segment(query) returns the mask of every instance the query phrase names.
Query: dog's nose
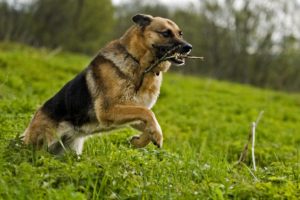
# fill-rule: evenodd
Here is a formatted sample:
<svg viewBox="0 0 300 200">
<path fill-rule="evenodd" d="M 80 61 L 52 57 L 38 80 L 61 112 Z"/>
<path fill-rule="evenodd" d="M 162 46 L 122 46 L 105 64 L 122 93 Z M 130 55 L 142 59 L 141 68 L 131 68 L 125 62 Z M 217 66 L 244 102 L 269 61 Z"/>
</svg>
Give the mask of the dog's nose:
<svg viewBox="0 0 300 200">
<path fill-rule="evenodd" d="M 183 45 L 182 50 L 184 53 L 188 52 L 192 50 L 192 45 L 188 43 L 187 43 Z"/>
</svg>

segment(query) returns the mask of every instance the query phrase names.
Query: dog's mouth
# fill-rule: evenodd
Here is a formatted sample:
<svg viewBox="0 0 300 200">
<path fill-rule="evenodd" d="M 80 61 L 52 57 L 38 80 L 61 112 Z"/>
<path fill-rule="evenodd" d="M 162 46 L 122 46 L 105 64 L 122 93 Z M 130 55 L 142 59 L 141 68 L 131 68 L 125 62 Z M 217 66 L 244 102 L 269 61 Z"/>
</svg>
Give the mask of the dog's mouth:
<svg viewBox="0 0 300 200">
<path fill-rule="evenodd" d="M 173 64 L 178 65 L 184 65 L 185 63 L 185 58 L 188 56 L 191 51 L 190 49 L 188 52 L 182 53 L 176 52 L 171 56 L 170 57 L 168 60 L 172 62 Z"/>
<path fill-rule="evenodd" d="M 192 49 L 187 50 L 187 52 L 184 48 L 183 50 L 181 45 L 177 46 L 157 46 L 153 45 L 157 51 L 157 53 L 156 54 L 158 59 L 165 58 L 165 60 L 167 60 L 178 66 L 186 64 L 185 63 L 185 58 L 190 54 L 191 50 Z"/>
</svg>

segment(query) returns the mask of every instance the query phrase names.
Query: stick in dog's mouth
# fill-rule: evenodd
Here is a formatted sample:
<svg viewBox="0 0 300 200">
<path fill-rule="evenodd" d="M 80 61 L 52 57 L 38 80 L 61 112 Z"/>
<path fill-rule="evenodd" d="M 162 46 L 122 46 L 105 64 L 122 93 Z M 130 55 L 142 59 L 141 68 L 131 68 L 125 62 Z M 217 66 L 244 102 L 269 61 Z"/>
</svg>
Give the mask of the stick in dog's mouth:
<svg viewBox="0 0 300 200">
<path fill-rule="evenodd" d="M 185 59 L 199 59 L 204 60 L 204 57 L 196 56 L 194 56 L 190 55 L 191 51 L 190 49 L 188 52 L 181 53 L 176 51 L 182 46 L 177 46 L 171 49 L 167 52 L 164 55 L 161 59 L 163 60 L 161 61 L 165 61 L 167 60 L 172 61 L 176 64 L 181 65 L 185 64 Z"/>
<path fill-rule="evenodd" d="M 172 55 L 171 56 L 167 56 L 164 60 L 172 60 L 179 63 L 185 63 L 185 59 L 199 59 L 204 60 L 204 57 L 194 56 L 188 54 L 192 51 L 190 51 L 186 53 L 180 53 L 176 52 Z"/>
<path fill-rule="evenodd" d="M 158 64 L 164 61 L 171 60 L 176 60 L 181 63 L 180 65 L 184 64 L 186 58 L 195 59 L 199 59 L 204 60 L 204 57 L 194 56 L 189 55 L 190 51 L 186 53 L 181 53 L 175 52 L 179 47 L 177 46 L 165 53 L 161 58 L 157 60 L 151 65 L 147 68 L 145 70 L 143 74 L 147 73 L 154 69 Z"/>
</svg>

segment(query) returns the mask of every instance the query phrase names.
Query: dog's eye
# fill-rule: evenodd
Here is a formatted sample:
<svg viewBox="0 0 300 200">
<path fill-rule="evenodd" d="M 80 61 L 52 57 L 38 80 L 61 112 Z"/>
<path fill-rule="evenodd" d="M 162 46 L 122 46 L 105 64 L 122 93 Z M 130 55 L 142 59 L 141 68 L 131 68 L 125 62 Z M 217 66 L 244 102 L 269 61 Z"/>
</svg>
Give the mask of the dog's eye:
<svg viewBox="0 0 300 200">
<path fill-rule="evenodd" d="M 163 36 L 167 38 L 168 37 L 172 37 L 173 35 L 171 30 L 165 30 L 167 31 L 159 32 L 162 36 Z"/>
<path fill-rule="evenodd" d="M 179 36 L 182 37 L 183 37 L 183 32 L 181 31 L 179 31 Z"/>
</svg>

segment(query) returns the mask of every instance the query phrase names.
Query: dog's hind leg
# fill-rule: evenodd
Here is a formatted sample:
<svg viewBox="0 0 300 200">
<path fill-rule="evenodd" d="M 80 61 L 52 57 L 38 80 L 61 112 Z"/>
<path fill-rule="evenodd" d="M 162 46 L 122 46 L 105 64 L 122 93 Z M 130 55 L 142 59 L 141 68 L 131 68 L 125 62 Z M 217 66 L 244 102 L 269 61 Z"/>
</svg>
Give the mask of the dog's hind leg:
<svg viewBox="0 0 300 200">
<path fill-rule="evenodd" d="M 82 152 L 84 141 L 84 137 L 79 134 L 83 134 L 81 133 L 80 133 L 75 129 L 73 125 L 65 121 L 60 123 L 59 124 L 57 131 L 56 139 L 53 143 L 48 146 L 48 150 L 50 153 L 57 154 L 62 154 L 66 151 L 70 151 L 68 150 L 74 151 L 79 156 Z"/>
<path fill-rule="evenodd" d="M 57 129 L 57 123 L 56 123 L 48 117 L 45 113 L 40 110 L 38 110 L 31 121 L 29 125 L 23 134 L 23 140 L 25 144 L 32 144 L 34 147 L 39 148 L 44 147 L 42 146 L 47 146 L 52 143 L 55 138 L 55 133 Z"/>
<path fill-rule="evenodd" d="M 62 139 L 58 140 L 48 146 L 48 150 L 51 154 L 58 155 L 62 155 L 64 153 L 66 149 Z"/>
<path fill-rule="evenodd" d="M 78 155 L 81 155 L 82 153 L 84 142 L 85 138 L 83 137 L 78 137 L 74 139 L 73 140 L 72 142 L 68 144 L 69 148 L 73 151 Z"/>
<path fill-rule="evenodd" d="M 81 155 L 82 153 L 84 141 L 84 137 L 76 137 L 68 135 L 64 135 L 58 140 L 49 146 L 48 149 L 49 152 L 56 155 L 60 155 L 64 153 L 66 151 L 74 151 L 77 155 Z"/>
</svg>

